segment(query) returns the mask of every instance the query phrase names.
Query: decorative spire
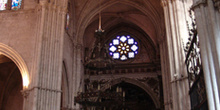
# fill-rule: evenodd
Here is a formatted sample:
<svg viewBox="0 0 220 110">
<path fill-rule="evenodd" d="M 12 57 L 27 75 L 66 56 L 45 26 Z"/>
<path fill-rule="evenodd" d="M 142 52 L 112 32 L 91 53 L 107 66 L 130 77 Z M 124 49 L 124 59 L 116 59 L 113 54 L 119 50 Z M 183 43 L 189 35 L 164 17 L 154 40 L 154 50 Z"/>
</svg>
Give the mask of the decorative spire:
<svg viewBox="0 0 220 110">
<path fill-rule="evenodd" d="M 95 32 L 104 32 L 104 31 L 101 26 L 101 14 L 100 1 L 99 4 L 99 10 L 100 8 L 99 15 L 99 23 L 98 30 L 95 30 Z"/>
</svg>

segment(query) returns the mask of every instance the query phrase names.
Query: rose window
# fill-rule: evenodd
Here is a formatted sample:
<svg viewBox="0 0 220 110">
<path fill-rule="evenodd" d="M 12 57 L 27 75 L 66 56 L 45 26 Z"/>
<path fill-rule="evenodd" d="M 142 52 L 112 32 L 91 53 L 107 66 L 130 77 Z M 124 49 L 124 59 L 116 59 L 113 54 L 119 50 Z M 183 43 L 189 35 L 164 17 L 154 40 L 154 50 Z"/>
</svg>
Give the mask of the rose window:
<svg viewBox="0 0 220 110">
<path fill-rule="evenodd" d="M 129 59 L 131 59 L 135 57 L 136 54 L 137 56 L 138 51 L 138 47 L 137 43 L 138 44 L 136 40 L 135 42 L 135 39 L 130 36 L 117 36 L 116 38 L 112 40 L 112 42 L 108 45 L 110 46 L 109 49 L 110 53 L 109 51 L 110 57 L 111 55 L 113 59 L 121 60 L 123 61 Z"/>
</svg>

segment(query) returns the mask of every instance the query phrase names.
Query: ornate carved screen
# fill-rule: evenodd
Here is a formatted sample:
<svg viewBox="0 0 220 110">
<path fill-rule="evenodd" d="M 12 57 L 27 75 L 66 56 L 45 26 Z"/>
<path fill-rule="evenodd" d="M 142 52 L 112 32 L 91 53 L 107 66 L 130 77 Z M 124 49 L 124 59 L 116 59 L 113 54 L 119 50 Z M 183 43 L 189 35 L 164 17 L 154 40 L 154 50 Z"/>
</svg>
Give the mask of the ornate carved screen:
<svg viewBox="0 0 220 110">
<path fill-rule="evenodd" d="M 190 36 L 185 49 L 186 54 L 186 58 L 185 63 L 187 67 L 188 76 L 190 89 L 189 94 L 190 94 L 191 104 L 191 110 L 208 110 L 207 100 L 205 87 L 203 71 L 201 59 L 200 52 L 199 42 L 199 38 L 197 32 L 195 21 L 192 16 L 192 11 L 190 11 L 190 16 L 192 19 L 192 25 L 189 30 L 189 34 Z"/>
</svg>

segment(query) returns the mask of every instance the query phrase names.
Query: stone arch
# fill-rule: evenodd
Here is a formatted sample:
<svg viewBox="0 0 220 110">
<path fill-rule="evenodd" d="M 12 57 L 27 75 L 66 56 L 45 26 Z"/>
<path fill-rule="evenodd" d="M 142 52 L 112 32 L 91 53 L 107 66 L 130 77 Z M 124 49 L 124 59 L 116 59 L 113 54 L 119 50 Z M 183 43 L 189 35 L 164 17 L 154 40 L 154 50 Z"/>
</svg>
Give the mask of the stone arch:
<svg viewBox="0 0 220 110">
<path fill-rule="evenodd" d="M 136 3 L 132 1 L 122 0 L 118 1 L 119 0 L 115 1 L 109 1 L 105 3 L 101 6 L 97 8 L 97 7 L 91 11 L 88 12 L 90 13 L 84 14 L 87 16 L 80 16 L 78 27 L 76 31 L 76 41 L 82 43 L 83 43 L 83 38 L 80 39 L 80 37 L 82 37 L 84 33 L 86 28 L 91 20 L 98 14 L 100 10 L 103 10 L 115 4 L 120 3 L 127 5 L 128 5 L 135 8 L 139 10 L 149 17 L 152 22 L 155 26 L 160 26 L 158 22 L 156 21 L 161 18 L 160 17 L 152 6 L 148 4 L 145 4 L 150 8 L 148 9 L 147 9 L 139 4 Z M 158 31 L 161 33 L 162 30 Z M 87 4 L 88 5 L 90 2 L 87 3 Z M 157 19 L 154 18 L 156 17 Z M 162 28 L 157 28 L 160 29 Z"/>
<path fill-rule="evenodd" d="M 22 76 L 18 67 L 11 59 L 6 56 L 1 54 L 0 57 L 0 88 L 1 86 L 0 93 L 0 110 L 14 110 L 14 109 L 18 110 L 22 110 L 23 108 L 24 96 L 23 98 L 21 90 L 23 89 L 22 80 Z"/>
<path fill-rule="evenodd" d="M 108 85 L 111 84 L 109 85 L 113 86 L 122 82 L 124 82 L 132 84 L 137 86 L 144 90 L 149 95 L 153 101 L 156 107 L 156 108 L 160 108 L 160 103 L 159 99 L 156 95 L 151 89 L 150 87 L 146 85 L 141 82 L 137 81 L 138 80 L 123 77 L 123 78 L 114 79 L 113 81 L 106 84 L 106 86 L 102 87 L 101 90 L 102 91 L 104 91 L 108 89 L 109 87 Z"/>
<path fill-rule="evenodd" d="M 29 88 L 28 87 L 30 82 L 28 69 L 26 64 L 22 57 L 13 49 L 10 47 L 2 43 L 0 43 L 0 54 L 1 54 L 9 58 L 16 64 L 20 71 L 22 78 L 23 89 Z"/>
</svg>

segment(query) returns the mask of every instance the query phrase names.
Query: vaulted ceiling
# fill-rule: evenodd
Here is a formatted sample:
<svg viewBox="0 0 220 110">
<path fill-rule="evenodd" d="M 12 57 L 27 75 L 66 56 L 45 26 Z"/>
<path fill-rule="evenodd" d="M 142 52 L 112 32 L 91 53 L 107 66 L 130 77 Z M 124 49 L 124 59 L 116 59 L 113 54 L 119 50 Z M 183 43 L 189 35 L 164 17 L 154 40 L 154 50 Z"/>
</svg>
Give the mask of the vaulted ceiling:
<svg viewBox="0 0 220 110">
<path fill-rule="evenodd" d="M 113 30 L 119 30 L 118 27 L 122 25 L 124 26 L 123 31 L 124 31 L 130 32 L 135 35 L 137 34 L 140 40 L 144 39 L 148 39 L 151 44 L 157 49 L 158 41 L 164 37 L 164 21 L 163 8 L 160 2 L 160 0 L 74 0 L 73 2 L 72 0 L 73 9 L 75 24 L 75 31 L 74 33 L 76 37 L 75 40 L 79 42 L 83 42 L 86 47 L 88 47 L 92 45 L 92 41 L 94 41 L 94 32 L 98 27 L 98 13 L 101 12 L 102 22 L 102 30 L 103 28 L 107 34 Z"/>
</svg>

